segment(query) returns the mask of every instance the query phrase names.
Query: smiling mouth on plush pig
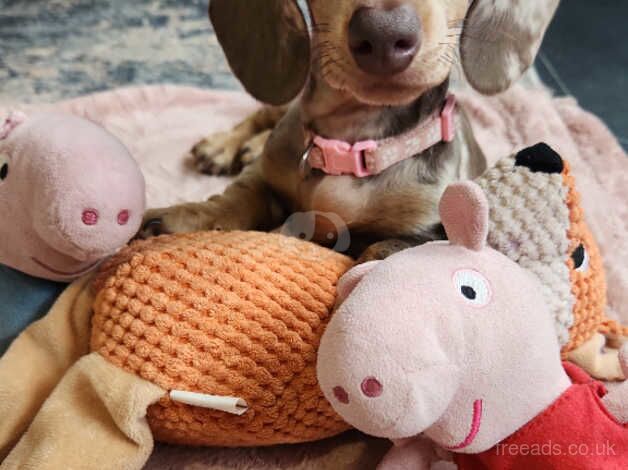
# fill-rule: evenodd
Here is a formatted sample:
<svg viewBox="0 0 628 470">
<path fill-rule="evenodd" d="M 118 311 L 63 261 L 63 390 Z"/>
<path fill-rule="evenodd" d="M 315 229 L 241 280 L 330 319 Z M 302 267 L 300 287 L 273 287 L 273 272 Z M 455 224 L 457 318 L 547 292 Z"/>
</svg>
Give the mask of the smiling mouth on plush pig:
<svg viewBox="0 0 628 470">
<path fill-rule="evenodd" d="M 483 400 L 476 400 L 473 404 L 473 416 L 470 430 L 468 434 L 464 440 L 459 444 L 450 447 L 446 447 L 447 449 L 452 451 L 456 450 L 460 450 L 472 444 L 476 437 L 479 432 L 481 424 L 483 408 Z"/>
<path fill-rule="evenodd" d="M 96 266 L 98 265 L 100 261 L 97 261 L 82 269 L 78 271 L 72 272 L 67 272 L 61 271 L 49 266 L 44 263 L 33 257 L 31 259 L 38 265 L 46 270 L 51 272 L 56 275 L 67 277 L 79 276 L 85 274 L 90 271 Z"/>
</svg>

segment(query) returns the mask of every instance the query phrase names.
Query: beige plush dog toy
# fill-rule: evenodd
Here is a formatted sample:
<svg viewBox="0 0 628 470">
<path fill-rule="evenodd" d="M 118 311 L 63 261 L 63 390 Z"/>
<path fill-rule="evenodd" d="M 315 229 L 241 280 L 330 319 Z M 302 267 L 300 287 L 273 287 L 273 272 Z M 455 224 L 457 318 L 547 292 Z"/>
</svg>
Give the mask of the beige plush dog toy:
<svg viewBox="0 0 628 470">
<path fill-rule="evenodd" d="M 554 319 L 563 358 L 575 362 L 596 378 L 607 380 L 622 380 L 624 376 L 618 360 L 618 351 L 628 338 L 628 329 L 605 316 L 607 304 L 605 271 L 599 247 L 586 222 L 574 178 L 570 171 L 569 164 L 546 144 L 539 144 L 501 160 L 477 180 L 489 200 L 490 216 L 489 245 L 538 276 Z"/>
</svg>

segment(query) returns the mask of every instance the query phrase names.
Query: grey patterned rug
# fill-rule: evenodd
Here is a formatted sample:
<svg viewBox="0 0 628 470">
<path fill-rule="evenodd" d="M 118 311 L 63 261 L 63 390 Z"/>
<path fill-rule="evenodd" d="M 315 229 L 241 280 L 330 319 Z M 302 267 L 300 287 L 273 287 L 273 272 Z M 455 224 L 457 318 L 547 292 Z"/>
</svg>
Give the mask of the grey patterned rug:
<svg viewBox="0 0 628 470">
<path fill-rule="evenodd" d="M 50 102 L 123 86 L 147 84 L 180 84 L 211 88 L 236 89 L 241 88 L 231 73 L 209 22 L 207 12 L 209 0 L 0 0 L 0 105 L 18 102 Z M 539 85 L 537 74 L 533 71 L 523 80 L 526 84 Z"/>
<path fill-rule="evenodd" d="M 207 0 L 0 0 L 0 103 L 23 102 L 48 102 L 126 85 L 173 83 L 215 88 L 235 88 L 239 86 L 230 73 L 207 17 Z"/>
</svg>

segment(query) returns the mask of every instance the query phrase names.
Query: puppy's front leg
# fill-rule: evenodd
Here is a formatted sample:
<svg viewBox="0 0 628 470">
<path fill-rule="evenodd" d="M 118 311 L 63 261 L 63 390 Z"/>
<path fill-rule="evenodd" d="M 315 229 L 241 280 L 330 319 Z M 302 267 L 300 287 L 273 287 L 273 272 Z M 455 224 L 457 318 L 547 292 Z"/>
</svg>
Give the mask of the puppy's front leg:
<svg viewBox="0 0 628 470">
<path fill-rule="evenodd" d="M 392 255 L 403 250 L 415 246 L 421 243 L 412 243 L 412 242 L 399 239 L 387 239 L 370 245 L 367 249 L 362 252 L 357 261 L 357 264 L 365 263 L 370 261 L 383 260 Z"/>
<path fill-rule="evenodd" d="M 148 210 L 145 215 L 142 227 L 138 235 L 141 239 L 162 234 L 181 233 L 208 230 L 261 230 L 274 228 L 282 222 L 283 210 L 271 190 L 262 177 L 258 160 L 244 170 L 238 178 L 227 188 L 223 194 L 211 197 L 208 201 L 199 203 L 189 203 L 166 208 Z"/>
<path fill-rule="evenodd" d="M 200 172 L 215 175 L 229 174 L 234 175 L 240 173 L 241 169 L 250 163 L 260 155 L 271 130 L 275 127 L 278 121 L 285 115 L 287 107 L 276 107 L 264 106 L 243 121 L 230 131 L 217 133 L 209 136 L 198 143 L 192 148 L 191 153 L 193 163 Z"/>
</svg>

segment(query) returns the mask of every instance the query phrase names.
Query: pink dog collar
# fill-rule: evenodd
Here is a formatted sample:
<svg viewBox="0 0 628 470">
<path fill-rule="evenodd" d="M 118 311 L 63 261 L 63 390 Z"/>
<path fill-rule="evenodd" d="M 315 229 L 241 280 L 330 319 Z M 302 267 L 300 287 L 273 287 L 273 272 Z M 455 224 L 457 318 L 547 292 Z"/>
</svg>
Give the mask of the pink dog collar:
<svg viewBox="0 0 628 470">
<path fill-rule="evenodd" d="M 370 140 L 358 142 L 352 145 L 343 141 L 326 139 L 316 135 L 311 146 L 304 159 L 312 168 L 319 169 L 330 175 L 352 174 L 357 177 L 376 175 L 397 163 L 412 157 L 441 142 L 453 142 L 456 133 L 455 116 L 456 99 L 454 95 L 449 95 L 441 112 L 435 114 L 415 128 L 401 135 L 378 141 Z"/>
</svg>

